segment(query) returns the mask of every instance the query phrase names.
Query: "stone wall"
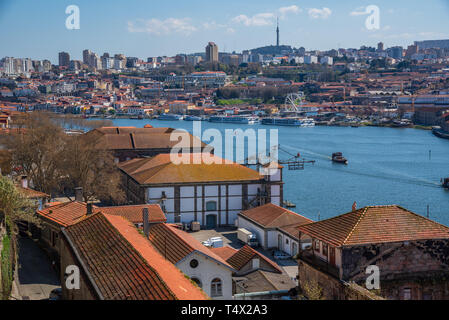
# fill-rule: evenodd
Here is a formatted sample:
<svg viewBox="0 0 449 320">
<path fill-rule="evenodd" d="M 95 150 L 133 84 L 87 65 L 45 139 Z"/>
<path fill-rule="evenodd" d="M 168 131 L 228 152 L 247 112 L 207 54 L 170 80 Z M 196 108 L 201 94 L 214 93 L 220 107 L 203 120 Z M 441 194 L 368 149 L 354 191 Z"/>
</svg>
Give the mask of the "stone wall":
<svg viewBox="0 0 449 320">
<path fill-rule="evenodd" d="M 404 289 L 410 289 L 412 298 L 417 300 L 426 299 L 449 299 L 449 292 L 448 288 L 449 280 L 449 240 L 425 240 L 412 242 L 372 245 L 344 248 L 342 252 L 344 264 L 343 265 L 343 275 L 342 279 L 346 281 L 354 281 L 358 283 L 364 283 L 367 277 L 365 271 L 367 266 L 372 265 L 379 266 L 380 276 L 381 295 L 390 299 L 404 299 Z"/>
<path fill-rule="evenodd" d="M 320 299 L 329 300 L 382 300 L 382 298 L 355 283 L 350 283 L 342 281 L 324 272 L 318 270 L 308 263 L 300 259 L 298 260 L 299 272 L 299 277 L 298 281 L 299 285 L 300 293 L 310 299 L 317 299 L 316 293 L 320 290 L 321 294 Z M 307 297 L 311 287 L 315 294 L 315 297 Z"/>
</svg>

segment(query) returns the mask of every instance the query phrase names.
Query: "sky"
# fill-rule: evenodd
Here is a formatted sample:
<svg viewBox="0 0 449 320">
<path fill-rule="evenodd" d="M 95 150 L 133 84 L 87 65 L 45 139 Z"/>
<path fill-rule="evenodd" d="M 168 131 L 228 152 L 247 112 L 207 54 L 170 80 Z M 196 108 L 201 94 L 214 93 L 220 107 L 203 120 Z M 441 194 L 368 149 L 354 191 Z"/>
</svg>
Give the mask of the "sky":
<svg viewBox="0 0 449 320">
<path fill-rule="evenodd" d="M 279 0 L 166 0 L 160 1 L 148 0 L 0 0 L 0 57 L 8 56 L 37 59 L 48 59 L 57 64 L 59 51 L 70 52 L 71 59 L 82 60 L 82 50 L 89 49 L 101 55 L 105 52 L 112 54 L 120 53 L 141 58 L 188 53 L 202 52 L 209 41 L 216 42 L 220 51 L 237 52 L 276 43 L 276 19 L 279 18 L 281 44 L 290 45 L 297 48 L 304 47 L 308 50 L 326 50 L 334 48 L 358 48 L 363 45 L 376 46 L 380 40 L 388 47 L 397 45 L 406 46 L 417 40 L 449 39 L 449 0 L 412 1 L 408 0 L 307 0 L 301 1 Z M 80 9 L 80 28 L 76 30 L 66 29 L 66 7 L 75 4 Z M 365 22 L 369 16 L 365 8 L 372 5 L 379 7 L 379 28 L 368 30 Z"/>
</svg>

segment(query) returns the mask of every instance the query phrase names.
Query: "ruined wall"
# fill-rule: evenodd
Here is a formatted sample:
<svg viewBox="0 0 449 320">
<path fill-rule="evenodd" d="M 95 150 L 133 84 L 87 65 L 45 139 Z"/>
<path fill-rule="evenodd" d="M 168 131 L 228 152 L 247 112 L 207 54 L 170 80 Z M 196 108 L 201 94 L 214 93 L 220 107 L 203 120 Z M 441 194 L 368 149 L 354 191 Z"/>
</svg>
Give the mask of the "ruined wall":
<svg viewBox="0 0 449 320">
<path fill-rule="evenodd" d="M 318 290 L 322 293 L 321 299 L 328 300 L 382 300 L 382 298 L 354 283 L 347 283 L 316 269 L 311 265 L 300 259 L 298 260 L 299 274 L 298 272 L 299 277 L 298 282 L 300 291 L 303 295 L 307 296 L 311 288 L 315 295 Z M 310 300 L 318 297 L 308 297 Z"/>
<path fill-rule="evenodd" d="M 379 267 L 380 277 L 381 294 L 389 299 L 404 299 L 404 289 L 411 290 L 411 298 L 416 300 L 427 299 L 449 299 L 449 292 L 448 288 L 449 278 L 449 240 L 425 240 L 410 242 L 362 246 L 345 248 L 343 250 L 343 280 L 348 281 L 354 281 L 358 283 L 364 283 L 367 277 L 365 270 L 368 265 L 375 265 Z"/>
</svg>

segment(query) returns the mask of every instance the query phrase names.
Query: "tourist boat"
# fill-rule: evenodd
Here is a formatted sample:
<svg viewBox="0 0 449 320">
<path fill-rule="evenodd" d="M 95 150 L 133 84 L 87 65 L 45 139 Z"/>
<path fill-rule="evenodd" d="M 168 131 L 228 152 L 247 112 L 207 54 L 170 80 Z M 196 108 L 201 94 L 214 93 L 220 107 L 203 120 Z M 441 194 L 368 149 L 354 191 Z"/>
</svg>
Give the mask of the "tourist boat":
<svg viewBox="0 0 449 320">
<path fill-rule="evenodd" d="M 336 152 L 338 153 L 333 153 L 332 157 L 332 161 L 336 163 L 341 163 L 346 165 L 348 164 L 348 160 L 344 157 L 343 156 L 341 152 Z"/>
<path fill-rule="evenodd" d="M 209 122 L 218 123 L 230 123 L 243 124 L 247 124 L 251 125 L 254 124 L 259 123 L 259 118 L 252 116 L 212 116 L 209 118 Z"/>
<path fill-rule="evenodd" d="M 449 190 L 449 178 L 444 178 L 446 179 L 442 179 L 442 187 Z"/>
<path fill-rule="evenodd" d="M 288 117 L 286 118 L 266 118 L 262 119 L 262 124 L 265 125 L 286 126 L 308 127 L 313 127 L 315 126 L 315 122 L 313 119 L 309 118 L 304 118 Z"/>
<path fill-rule="evenodd" d="M 186 116 L 184 119 L 184 121 L 202 121 L 203 119 L 201 117 L 197 116 Z"/>
<path fill-rule="evenodd" d="M 444 131 L 441 127 L 437 126 L 432 128 L 432 133 L 436 136 L 440 138 L 447 139 L 449 139 L 449 132 Z"/>
<path fill-rule="evenodd" d="M 162 114 L 157 118 L 158 120 L 171 121 L 177 121 L 182 120 L 183 117 L 181 115 L 171 114 Z"/>
</svg>

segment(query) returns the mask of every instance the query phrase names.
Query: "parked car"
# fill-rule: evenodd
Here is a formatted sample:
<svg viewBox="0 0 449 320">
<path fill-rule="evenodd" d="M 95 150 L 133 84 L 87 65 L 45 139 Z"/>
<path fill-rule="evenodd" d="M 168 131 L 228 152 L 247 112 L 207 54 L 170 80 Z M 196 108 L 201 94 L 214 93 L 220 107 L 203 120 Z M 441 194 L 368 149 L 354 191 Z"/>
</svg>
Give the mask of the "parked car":
<svg viewBox="0 0 449 320">
<path fill-rule="evenodd" d="M 273 253 L 274 259 L 279 260 L 284 260 L 291 259 L 292 257 L 286 253 L 280 251 L 276 251 Z"/>
</svg>

